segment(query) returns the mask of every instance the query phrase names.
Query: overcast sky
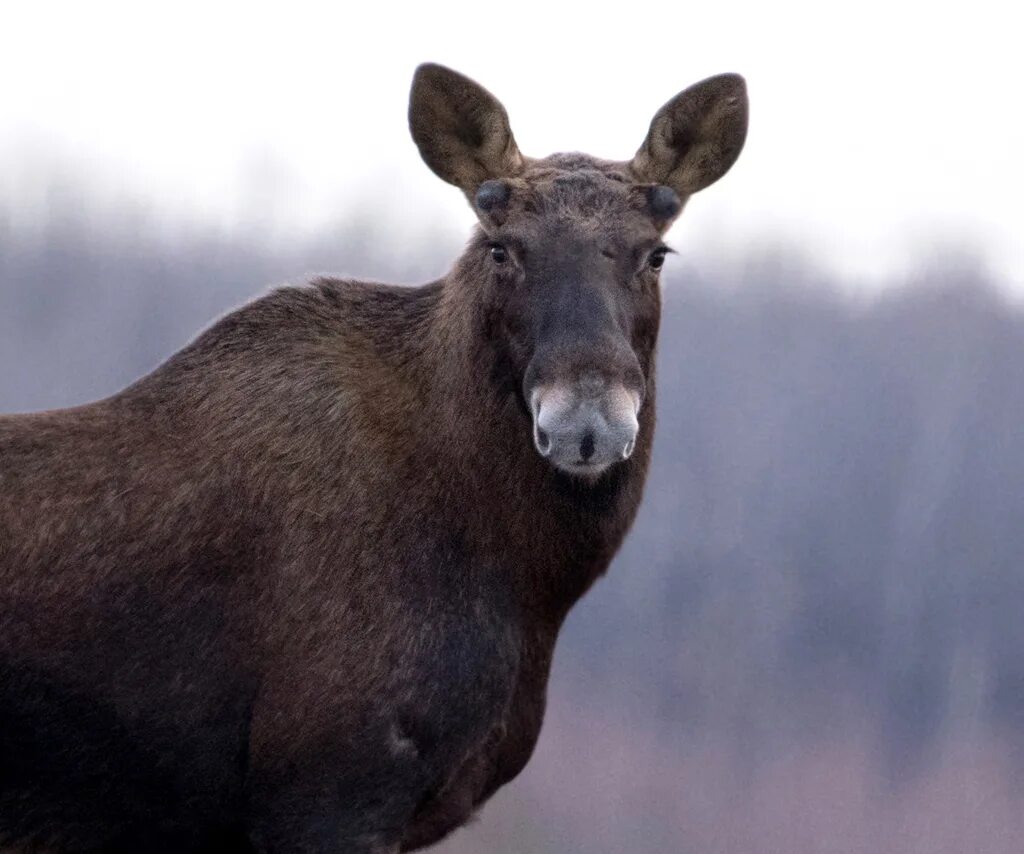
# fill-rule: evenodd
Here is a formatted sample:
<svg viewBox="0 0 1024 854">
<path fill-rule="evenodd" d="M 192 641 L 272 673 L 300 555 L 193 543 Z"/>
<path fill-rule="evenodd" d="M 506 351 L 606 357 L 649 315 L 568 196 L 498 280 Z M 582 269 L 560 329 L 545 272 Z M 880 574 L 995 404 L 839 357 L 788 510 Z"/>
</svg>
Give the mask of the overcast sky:
<svg viewBox="0 0 1024 854">
<path fill-rule="evenodd" d="M 35 2 L 5 3 L 0 26 L 0 187 L 15 225 L 27 223 L 43 208 L 52 176 L 74 174 L 102 204 L 149 203 L 162 221 L 195 221 L 216 228 L 264 229 L 282 236 L 371 217 L 393 223 L 397 236 L 428 233 L 458 249 L 473 219 L 459 192 L 436 179 L 419 160 L 406 128 L 406 103 L 411 73 L 421 60 L 441 61 L 479 80 L 506 104 L 521 150 L 532 155 L 576 149 L 607 157 L 628 158 L 642 140 L 652 113 L 678 90 L 714 72 L 737 71 L 747 76 L 753 112 L 746 150 L 728 177 L 694 199 L 670 238 L 683 251 L 721 257 L 780 238 L 854 281 L 895 275 L 950 248 L 977 254 L 1024 294 L 1024 96 L 1021 27 L 1009 2 L 836 4 L 783 2 L 570 4 L 457 2 L 406 4 L 333 2 L 262 4 L 171 3 Z"/>
</svg>

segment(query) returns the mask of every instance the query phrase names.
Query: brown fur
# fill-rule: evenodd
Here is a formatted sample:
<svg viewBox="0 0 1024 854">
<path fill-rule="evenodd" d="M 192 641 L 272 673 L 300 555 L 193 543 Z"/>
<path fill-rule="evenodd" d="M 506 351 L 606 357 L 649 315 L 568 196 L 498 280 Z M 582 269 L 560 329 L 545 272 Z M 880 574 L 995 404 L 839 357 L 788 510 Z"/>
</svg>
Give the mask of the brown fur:
<svg viewBox="0 0 1024 854">
<path fill-rule="evenodd" d="M 462 824 L 487 797 L 524 767 L 538 737 L 554 641 L 568 609 L 607 568 L 638 509 L 654 428 L 654 354 L 659 308 L 656 272 L 611 272 L 627 281 L 615 317 L 629 313 L 629 348 L 551 346 L 551 364 L 530 357 L 539 341 L 504 329 L 533 305 L 486 254 L 494 235 L 540 247 L 551 233 L 573 238 L 547 249 L 547 270 L 564 270 L 561 246 L 623 247 L 656 239 L 668 224 L 650 215 L 636 169 L 576 155 L 523 159 L 492 104 L 484 120 L 500 137 L 452 155 L 451 104 L 424 84 L 467 80 L 429 65 L 414 85 L 412 129 L 429 163 L 468 193 L 497 170 L 513 187 L 510 203 L 481 217 L 482 227 L 448 277 L 417 289 L 323 278 L 305 287 L 281 289 L 230 314 L 151 374 L 109 399 L 75 409 L 0 418 L 0 848 L 65 851 L 305 851 L 390 852 L 428 845 Z M 592 482 L 554 471 L 534 450 L 522 392 L 525 372 L 560 370 L 567 364 L 639 365 L 645 401 L 636 452 Z M 484 91 L 466 81 L 459 104 Z"/>
</svg>

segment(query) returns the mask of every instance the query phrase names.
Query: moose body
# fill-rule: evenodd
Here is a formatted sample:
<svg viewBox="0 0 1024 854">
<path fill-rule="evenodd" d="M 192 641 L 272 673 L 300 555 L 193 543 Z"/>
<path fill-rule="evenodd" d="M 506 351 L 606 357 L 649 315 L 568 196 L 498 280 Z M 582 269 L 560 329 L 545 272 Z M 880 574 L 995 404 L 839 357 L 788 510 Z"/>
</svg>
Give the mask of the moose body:
<svg viewBox="0 0 1024 854">
<path fill-rule="evenodd" d="M 538 738 L 555 638 L 568 609 L 607 568 L 638 510 L 654 429 L 654 354 L 660 308 L 657 274 L 665 249 L 659 240 L 689 195 L 725 173 L 744 143 L 746 103 L 741 79 L 729 74 L 691 87 L 664 106 L 635 160 L 620 164 L 575 154 L 532 160 L 519 155 L 500 104 L 472 81 L 437 65 L 418 70 L 409 111 L 413 136 L 429 166 L 467 193 L 481 225 L 449 275 L 419 289 L 328 279 L 273 292 L 222 319 L 154 372 L 111 398 L 75 409 L 0 418 L 0 850 L 397 852 L 427 846 L 464 823 L 488 796 L 523 769 Z"/>
</svg>

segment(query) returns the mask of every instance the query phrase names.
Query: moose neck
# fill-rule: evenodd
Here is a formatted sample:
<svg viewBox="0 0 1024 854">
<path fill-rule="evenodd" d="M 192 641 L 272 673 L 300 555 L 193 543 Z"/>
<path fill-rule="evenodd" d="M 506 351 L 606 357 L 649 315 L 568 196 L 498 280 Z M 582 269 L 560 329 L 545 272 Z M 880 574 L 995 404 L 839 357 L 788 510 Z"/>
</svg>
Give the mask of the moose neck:
<svg viewBox="0 0 1024 854">
<path fill-rule="evenodd" d="M 535 451 L 531 439 L 531 421 L 521 393 L 522 378 L 517 376 L 495 333 L 496 322 L 474 281 L 481 273 L 464 257 L 440 284 L 423 361 L 428 399 L 425 414 L 431 425 L 432 459 L 443 468 L 445 487 L 467 535 L 483 554 L 513 571 L 519 597 L 559 619 L 605 570 L 627 531 L 638 508 L 649 463 L 654 425 L 653 359 L 647 374 L 646 403 L 640 417 L 640 431 L 634 455 L 591 482 L 557 471 Z"/>
</svg>

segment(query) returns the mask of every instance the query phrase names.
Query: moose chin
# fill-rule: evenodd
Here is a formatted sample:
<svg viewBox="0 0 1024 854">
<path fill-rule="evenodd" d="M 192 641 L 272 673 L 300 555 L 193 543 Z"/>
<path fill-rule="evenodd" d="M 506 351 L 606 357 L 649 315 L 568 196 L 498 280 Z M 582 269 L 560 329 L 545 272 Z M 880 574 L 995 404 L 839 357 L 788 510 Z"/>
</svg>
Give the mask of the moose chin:
<svg viewBox="0 0 1024 854">
<path fill-rule="evenodd" d="M 739 75 L 714 76 L 679 93 L 658 111 L 636 156 L 622 163 L 571 152 L 533 159 L 519 152 L 501 103 L 473 81 L 439 65 L 422 65 L 413 79 L 409 116 L 412 137 L 428 167 L 464 193 L 480 223 L 448 275 L 417 288 L 327 278 L 273 291 L 219 320 L 153 372 L 108 399 L 73 409 L 0 417 L 0 851 L 286 851 L 390 854 L 430 845 L 467 821 L 486 799 L 523 769 L 539 736 L 555 639 L 569 609 L 607 568 L 637 512 L 650 459 L 655 407 L 655 351 L 660 315 L 659 275 L 669 250 L 662 238 L 691 195 L 724 176 L 742 150 L 747 126 L 747 93 Z"/>
</svg>

